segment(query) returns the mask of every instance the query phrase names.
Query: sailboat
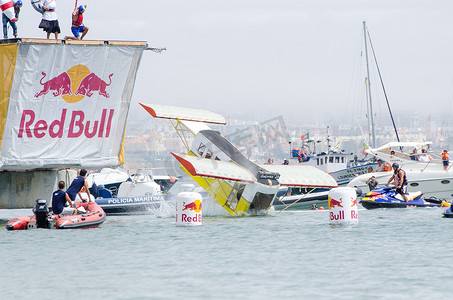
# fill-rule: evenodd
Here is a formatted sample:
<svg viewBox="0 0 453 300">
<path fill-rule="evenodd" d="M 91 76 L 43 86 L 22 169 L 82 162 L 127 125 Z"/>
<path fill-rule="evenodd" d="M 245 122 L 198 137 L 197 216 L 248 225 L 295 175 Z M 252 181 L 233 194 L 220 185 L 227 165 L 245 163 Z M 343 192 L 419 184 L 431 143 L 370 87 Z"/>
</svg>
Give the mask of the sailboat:
<svg viewBox="0 0 453 300">
<path fill-rule="evenodd" d="M 440 159 L 436 158 L 436 153 L 420 153 L 422 149 L 425 150 L 431 148 L 432 142 L 402 142 L 400 141 L 383 83 L 382 79 L 376 59 L 374 55 L 379 75 L 396 136 L 397 142 L 389 143 L 377 148 L 373 137 L 373 146 L 366 150 L 367 153 L 390 163 L 397 163 L 406 173 L 408 184 L 407 192 L 413 192 L 422 191 L 427 198 L 436 198 L 440 200 L 449 201 L 453 200 L 453 171 L 450 166 L 447 170 L 444 170 Z M 362 175 L 355 178 L 348 183 L 347 187 L 355 187 L 359 192 L 368 192 L 369 188 L 366 183 L 372 175 L 379 181 L 379 186 L 385 185 L 393 174 L 392 172 L 376 172 Z M 368 88 L 367 93 L 369 97 L 369 123 L 371 123 L 373 136 L 374 136 L 374 126 L 370 88 L 370 84 L 368 79 Z M 365 39 L 367 31 L 365 22 L 363 22 Z M 367 70 L 369 79 L 368 57 L 366 51 L 367 61 Z M 370 45 L 372 46 L 370 38 Z M 420 159 L 430 157 L 427 159 Z"/>
</svg>

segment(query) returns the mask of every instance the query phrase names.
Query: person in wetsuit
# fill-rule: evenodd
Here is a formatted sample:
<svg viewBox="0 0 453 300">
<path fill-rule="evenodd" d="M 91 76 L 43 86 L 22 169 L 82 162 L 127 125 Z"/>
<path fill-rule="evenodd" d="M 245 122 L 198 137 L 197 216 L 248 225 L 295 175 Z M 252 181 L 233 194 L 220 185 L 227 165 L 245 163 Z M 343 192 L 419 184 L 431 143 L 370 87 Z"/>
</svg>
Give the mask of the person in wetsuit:
<svg viewBox="0 0 453 300">
<path fill-rule="evenodd" d="M 388 186 L 393 179 L 396 187 L 396 192 L 402 195 L 403 198 L 405 202 L 409 201 L 406 194 L 407 194 L 407 187 L 408 183 L 405 171 L 401 169 L 397 163 L 393 163 L 392 166 L 394 172 L 392 176 L 387 183 L 386 186 Z"/>
</svg>

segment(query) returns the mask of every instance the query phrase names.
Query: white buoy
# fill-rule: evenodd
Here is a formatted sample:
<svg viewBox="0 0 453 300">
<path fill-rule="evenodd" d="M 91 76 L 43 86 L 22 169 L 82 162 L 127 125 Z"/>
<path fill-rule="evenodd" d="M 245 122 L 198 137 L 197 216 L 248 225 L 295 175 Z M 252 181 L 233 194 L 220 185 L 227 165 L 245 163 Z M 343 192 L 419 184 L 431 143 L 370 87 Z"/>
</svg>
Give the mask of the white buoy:
<svg viewBox="0 0 453 300">
<path fill-rule="evenodd" d="M 345 187 L 340 187 L 338 188 L 331 189 L 328 195 L 329 205 L 329 216 L 331 224 L 352 223 L 357 223 L 358 221 L 357 196 L 355 188 Z"/>
<path fill-rule="evenodd" d="M 195 192 L 182 192 L 177 194 L 176 207 L 176 225 L 181 226 L 195 226 L 202 225 L 202 197 L 199 193 Z"/>
</svg>

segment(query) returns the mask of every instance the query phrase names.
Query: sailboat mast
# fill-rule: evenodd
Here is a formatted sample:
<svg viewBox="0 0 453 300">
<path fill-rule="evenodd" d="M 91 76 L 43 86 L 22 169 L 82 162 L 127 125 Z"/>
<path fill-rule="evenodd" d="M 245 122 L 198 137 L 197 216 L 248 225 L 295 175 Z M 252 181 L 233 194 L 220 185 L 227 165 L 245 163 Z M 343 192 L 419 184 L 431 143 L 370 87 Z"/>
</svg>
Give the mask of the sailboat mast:
<svg viewBox="0 0 453 300">
<path fill-rule="evenodd" d="M 376 146 L 375 130 L 375 126 L 373 117 L 373 113 L 371 97 L 371 88 L 368 58 L 367 46 L 366 27 L 366 23 L 367 22 L 363 21 L 364 34 L 365 52 L 366 62 L 367 72 L 367 76 L 366 80 L 367 84 L 367 96 L 368 100 L 367 104 L 368 112 L 368 124 L 369 136 L 369 140 L 372 144 L 372 147 L 375 148 Z"/>
</svg>

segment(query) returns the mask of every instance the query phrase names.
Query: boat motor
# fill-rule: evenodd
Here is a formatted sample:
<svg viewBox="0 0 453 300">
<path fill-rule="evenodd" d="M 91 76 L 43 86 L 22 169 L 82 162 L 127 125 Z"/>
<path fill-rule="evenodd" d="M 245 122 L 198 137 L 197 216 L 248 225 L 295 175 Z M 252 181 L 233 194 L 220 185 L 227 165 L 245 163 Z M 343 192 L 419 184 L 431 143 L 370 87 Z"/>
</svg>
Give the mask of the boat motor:
<svg viewBox="0 0 453 300">
<path fill-rule="evenodd" d="M 36 218 L 36 227 L 39 228 L 49 228 L 49 223 L 48 219 L 49 213 L 49 209 L 47 205 L 47 201 L 44 199 L 38 199 L 35 201 L 35 205 L 33 209 L 33 212 Z"/>
</svg>

